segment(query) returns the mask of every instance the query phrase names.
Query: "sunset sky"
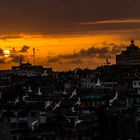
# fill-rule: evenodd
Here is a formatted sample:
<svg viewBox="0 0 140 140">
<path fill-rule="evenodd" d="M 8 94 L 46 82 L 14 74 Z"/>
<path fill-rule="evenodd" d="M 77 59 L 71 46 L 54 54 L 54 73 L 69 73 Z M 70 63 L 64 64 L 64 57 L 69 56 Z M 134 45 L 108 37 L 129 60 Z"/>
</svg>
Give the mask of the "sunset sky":
<svg viewBox="0 0 140 140">
<path fill-rule="evenodd" d="M 64 70 L 73 69 L 77 67 L 84 68 L 95 68 L 96 66 L 104 64 L 106 57 L 113 63 L 115 63 L 115 55 L 121 52 L 125 47 L 129 45 L 132 38 L 135 39 L 135 44 L 140 46 L 140 0 L 0 0 L 0 69 L 7 69 L 14 65 L 18 65 L 21 56 L 24 62 L 28 62 L 33 63 L 33 47 L 36 51 L 36 64 L 42 65 L 45 67 L 51 67 L 55 70 Z M 6 56 L 3 52 L 5 50 L 10 50 L 10 55 Z"/>
</svg>

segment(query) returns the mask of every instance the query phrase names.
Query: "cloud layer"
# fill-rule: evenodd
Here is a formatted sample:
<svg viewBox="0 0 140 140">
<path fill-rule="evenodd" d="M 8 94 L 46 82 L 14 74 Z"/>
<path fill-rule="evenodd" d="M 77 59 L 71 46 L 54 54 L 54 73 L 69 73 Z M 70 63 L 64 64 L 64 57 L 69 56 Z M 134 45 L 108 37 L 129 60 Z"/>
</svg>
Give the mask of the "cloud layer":
<svg viewBox="0 0 140 140">
<path fill-rule="evenodd" d="M 136 21 L 140 19 L 140 0 L 117 0 L 115 1 L 109 0 L 55 0 L 2 0 L 0 2 L 0 20 L 1 18 L 0 27 L 1 33 L 22 33 L 26 32 L 29 33 L 56 34 L 62 34 L 77 33 L 84 32 L 108 30 L 129 29 L 135 29 L 140 28 L 140 24 Z M 121 22 L 128 19 L 134 19 L 133 22 Z M 97 24 L 78 24 L 81 23 L 90 23 L 90 22 L 95 23 Z M 121 21 L 119 22 L 107 22 L 111 20 L 113 21 Z"/>
<path fill-rule="evenodd" d="M 111 59 L 111 60 L 115 58 L 115 55 L 119 53 L 125 48 L 127 47 L 125 46 L 118 46 L 114 44 L 109 44 L 105 42 L 103 44 L 104 47 L 100 48 L 95 46 L 93 46 L 87 49 L 82 49 L 78 52 L 70 54 L 66 54 L 60 55 L 53 57 L 48 58 L 47 63 L 50 64 L 61 63 L 59 64 L 63 63 L 78 64 L 83 64 L 84 62 L 84 60 L 92 60 L 94 59 L 96 61 L 98 59 L 102 61 L 103 62 L 104 62 L 106 58 Z"/>
<path fill-rule="evenodd" d="M 8 56 L 5 55 L 4 50 L 0 48 L 0 64 L 15 63 L 19 63 L 22 58 L 23 61 L 27 59 L 27 54 L 29 47 L 29 46 L 24 45 L 20 50 L 16 50 L 13 46 L 13 49 L 12 50 L 8 50 L 10 51 L 10 55 Z"/>
</svg>

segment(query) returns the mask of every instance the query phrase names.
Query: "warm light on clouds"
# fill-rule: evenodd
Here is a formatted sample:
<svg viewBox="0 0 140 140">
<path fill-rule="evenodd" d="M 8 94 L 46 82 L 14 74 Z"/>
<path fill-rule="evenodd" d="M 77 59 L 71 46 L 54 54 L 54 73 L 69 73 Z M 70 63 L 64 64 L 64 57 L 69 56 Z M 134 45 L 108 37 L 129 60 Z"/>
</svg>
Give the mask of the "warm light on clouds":
<svg viewBox="0 0 140 140">
<path fill-rule="evenodd" d="M 0 3 L 0 20 L 1 18 L 0 27 L 0 68 L 5 69 L 9 68 L 14 65 L 18 65 L 21 58 L 22 58 L 24 62 L 31 61 L 29 62 L 33 63 L 33 48 L 35 48 L 36 60 L 36 64 L 40 64 L 46 67 L 51 67 L 56 70 L 63 70 L 72 69 L 77 67 L 86 68 L 84 67 L 94 68 L 99 65 L 104 64 L 105 58 L 108 57 L 112 63 L 115 63 L 115 53 L 119 53 L 123 49 L 131 43 L 129 42 L 132 38 L 136 40 L 136 44 L 140 46 L 140 1 L 138 0 L 118 0 L 114 1 L 110 0 L 104 1 L 106 0 L 28 0 L 28 2 L 25 0 L 2 0 Z M 7 57 L 5 57 L 4 50 L 9 50 L 11 54 Z"/>
<path fill-rule="evenodd" d="M 9 68 L 13 65 L 18 65 L 21 56 L 24 61 L 25 62 L 30 61 L 30 63 L 33 63 L 33 48 L 35 48 L 36 52 L 36 64 L 41 65 L 45 67 L 53 67 L 53 69 L 57 70 L 61 70 L 74 69 L 75 67 L 88 68 L 94 68 L 99 65 L 104 64 L 105 60 L 105 58 L 109 58 L 112 63 L 115 63 L 115 57 L 116 53 L 118 53 L 128 45 L 129 45 L 129 42 L 128 42 L 131 38 L 128 37 L 130 36 L 124 36 L 117 32 L 113 34 L 109 33 L 109 32 L 105 34 L 105 33 L 102 32 L 102 34 L 90 34 L 68 35 L 51 36 L 43 35 L 31 35 L 23 34 L 18 36 L 21 36 L 17 38 L 16 35 L 12 35 L 13 37 L 9 35 L 3 36 L 0 41 L 1 43 L 1 49 L 4 50 L 10 50 L 11 55 L 10 56 L 10 61 L 8 57 L 8 60 L 1 58 L 1 64 L 0 62 L 1 68 L 2 70 L 3 68 L 2 67 Z M 129 38 L 129 40 L 127 39 L 125 37 Z M 136 43 L 139 44 L 139 42 Z M 5 67 L 4 65 L 5 62 Z"/>
<path fill-rule="evenodd" d="M 8 50 L 4 50 L 3 53 L 4 51 L 4 56 L 7 57 L 11 56 L 10 55 L 10 51 Z"/>
<path fill-rule="evenodd" d="M 140 23 L 140 19 L 123 19 L 121 20 L 107 20 L 99 21 L 95 21 L 91 22 L 93 21 L 87 22 L 83 22 L 78 24 L 84 24 L 82 25 L 86 24 L 84 25 L 97 24 L 103 24 L 116 23 Z"/>
</svg>

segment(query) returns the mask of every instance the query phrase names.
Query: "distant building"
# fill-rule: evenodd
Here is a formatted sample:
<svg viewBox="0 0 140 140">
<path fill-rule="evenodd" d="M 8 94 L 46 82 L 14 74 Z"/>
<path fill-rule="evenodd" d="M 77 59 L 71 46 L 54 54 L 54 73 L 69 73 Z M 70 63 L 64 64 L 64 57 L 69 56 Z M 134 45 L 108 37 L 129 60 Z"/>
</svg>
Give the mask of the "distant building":
<svg viewBox="0 0 140 140">
<path fill-rule="evenodd" d="M 137 90 L 137 94 L 139 94 L 140 96 L 140 80 L 137 80 L 133 81 L 133 88 Z"/>
<path fill-rule="evenodd" d="M 131 43 L 129 47 L 126 47 L 128 48 L 124 51 L 122 51 L 122 53 L 118 55 L 116 55 L 116 64 L 119 65 L 140 65 L 140 48 L 137 46 L 135 46 L 134 41 L 135 40 L 131 40 Z"/>
<path fill-rule="evenodd" d="M 39 65 L 32 65 L 29 63 L 20 63 L 20 65 L 18 66 L 14 66 L 12 67 L 12 71 L 17 75 L 21 76 L 25 76 L 25 75 L 29 77 L 31 77 L 39 75 L 46 76 L 52 74 L 52 68 L 43 68 L 43 66 Z"/>
<path fill-rule="evenodd" d="M 81 88 L 94 88 L 96 83 L 94 78 L 81 78 Z"/>
<path fill-rule="evenodd" d="M 90 89 L 98 87 L 96 85 L 98 81 L 97 79 L 93 78 L 81 78 L 81 88 Z M 101 81 L 101 86 L 99 87 L 107 89 L 108 88 L 109 89 L 114 87 L 118 85 L 118 82 L 112 81 L 108 81 L 110 80 L 106 81 Z"/>
</svg>

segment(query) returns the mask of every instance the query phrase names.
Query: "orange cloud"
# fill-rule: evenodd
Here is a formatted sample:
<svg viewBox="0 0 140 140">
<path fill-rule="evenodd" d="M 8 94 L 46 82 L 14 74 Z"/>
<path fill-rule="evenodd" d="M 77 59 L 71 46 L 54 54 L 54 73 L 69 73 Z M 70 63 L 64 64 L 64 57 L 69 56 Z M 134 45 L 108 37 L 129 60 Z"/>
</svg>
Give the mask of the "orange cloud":
<svg viewBox="0 0 140 140">
<path fill-rule="evenodd" d="M 130 32 L 128 31 L 126 32 L 122 31 L 118 31 L 113 33 L 107 32 L 102 32 L 94 34 L 90 34 L 68 35 L 62 35 L 50 36 L 38 34 L 32 35 L 24 34 L 20 34 L 21 38 L 8 38 L 5 40 L 1 39 L 1 49 L 4 50 L 9 50 L 11 51 L 12 59 L 6 61 L 5 59 L 1 58 L 1 62 L 0 65 L 2 70 L 4 66 L 5 68 L 9 68 L 14 65 L 17 65 L 19 61 L 18 61 L 23 52 L 26 52 L 23 59 L 24 59 L 26 63 L 28 59 L 32 64 L 33 62 L 33 48 L 35 48 L 36 52 L 36 64 L 42 65 L 46 67 L 51 67 L 56 70 L 71 69 L 72 69 L 78 66 L 82 68 L 87 67 L 91 68 L 104 63 L 106 57 L 110 58 L 113 63 L 115 62 L 115 54 L 118 50 L 120 51 L 121 50 L 121 46 L 125 46 L 129 45 L 129 41 L 132 37 Z M 99 52 L 105 48 L 106 48 L 107 53 L 103 54 Z M 96 52 L 91 54 L 86 52 L 92 52 L 98 50 L 97 54 Z M 27 46 L 21 48 L 22 45 L 23 47 L 26 43 Z M 89 64 L 91 63 L 95 63 L 93 65 Z M 67 59 L 71 57 L 74 57 L 70 59 Z M 4 62 L 6 62 L 6 65 L 4 65 Z M 111 50 L 112 46 L 114 48 Z M 94 46 L 93 48 L 90 46 Z"/>
<path fill-rule="evenodd" d="M 127 19 L 115 20 L 111 19 L 113 20 L 104 20 L 96 21 L 82 22 L 78 24 L 90 25 L 91 23 L 91 25 L 94 24 L 104 24 L 117 23 L 140 23 L 140 19 Z"/>
</svg>

